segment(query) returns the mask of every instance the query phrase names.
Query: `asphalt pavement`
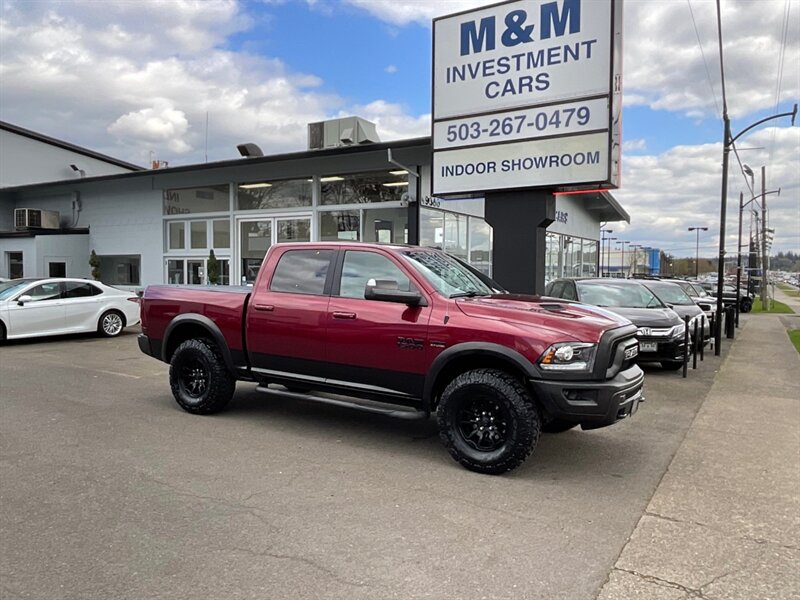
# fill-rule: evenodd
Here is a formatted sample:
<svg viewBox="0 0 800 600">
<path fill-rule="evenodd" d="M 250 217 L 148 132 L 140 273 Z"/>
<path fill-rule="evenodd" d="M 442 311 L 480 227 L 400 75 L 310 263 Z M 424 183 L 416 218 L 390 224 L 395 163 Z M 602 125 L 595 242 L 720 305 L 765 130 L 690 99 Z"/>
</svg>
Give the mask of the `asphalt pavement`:
<svg viewBox="0 0 800 600">
<path fill-rule="evenodd" d="M 405 421 L 260 394 L 252 384 L 240 384 L 228 410 L 214 417 L 197 417 L 179 410 L 168 391 L 167 366 L 139 353 L 133 332 L 109 341 L 87 336 L 10 343 L 0 348 L 0 598 L 75 599 L 221 598 L 318 599 L 497 599 L 617 597 L 638 571 L 639 541 L 648 546 L 645 528 L 656 513 L 680 520 L 684 515 L 671 507 L 692 488 L 664 495 L 662 488 L 672 477 L 698 419 L 727 418 L 712 431 L 747 439 L 768 429 L 790 437 L 797 433 L 796 413 L 773 413 L 773 396 L 759 395 L 764 410 L 725 406 L 710 391 L 736 389 L 736 377 L 756 381 L 741 359 L 725 362 L 727 378 L 716 377 L 731 344 L 725 341 L 722 359 L 710 356 L 685 380 L 677 373 L 647 367 L 644 404 L 633 418 L 610 428 L 543 436 L 536 452 L 520 469 L 501 477 L 482 476 L 460 468 L 440 445 L 434 423 Z M 790 534 L 796 533 L 796 499 L 784 484 L 785 470 L 759 480 L 766 488 L 767 510 L 780 489 L 784 519 L 775 524 L 786 533 L 778 546 L 771 528 L 754 532 L 752 544 L 784 554 L 794 552 Z M 716 443 L 714 436 L 698 440 L 686 469 Z M 775 398 L 785 401 L 787 380 L 766 379 Z M 761 330 L 747 317 L 740 341 Z M 685 554 L 686 548 L 664 547 L 665 556 Z M 754 422 L 753 429 L 738 436 L 736 428 Z M 725 410 L 706 414 L 719 401 Z M 687 495 L 693 505 L 704 496 Z"/>
</svg>

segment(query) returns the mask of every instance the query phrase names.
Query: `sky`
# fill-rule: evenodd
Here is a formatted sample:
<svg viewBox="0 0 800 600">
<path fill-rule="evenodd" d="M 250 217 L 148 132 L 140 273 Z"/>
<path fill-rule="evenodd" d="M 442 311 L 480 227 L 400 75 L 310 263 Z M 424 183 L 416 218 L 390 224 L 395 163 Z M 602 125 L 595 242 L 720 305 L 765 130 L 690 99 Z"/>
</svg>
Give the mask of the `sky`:
<svg viewBox="0 0 800 600">
<path fill-rule="evenodd" d="M 175 166 L 238 158 L 237 143 L 256 142 L 266 155 L 306 149 L 307 123 L 354 114 L 376 122 L 382 141 L 430 135 L 431 63 L 431 19 L 490 3 L 471 0 L 41 0 L 0 0 L 0 120 L 143 166 L 155 158 Z M 711 0 L 624 0 L 623 136 L 622 187 L 613 193 L 631 216 L 631 223 L 609 223 L 614 236 L 681 256 L 694 255 L 696 237 L 687 227 L 707 226 L 700 239 L 700 256 L 714 257 L 718 254 L 723 138 L 722 97 L 715 3 Z M 800 0 L 722 0 L 721 7 L 727 107 L 734 135 L 760 119 L 791 110 L 800 97 Z M 773 252 L 800 249 L 800 118 L 793 128 L 787 116 L 756 127 L 738 140 L 739 158 L 756 172 L 754 182 L 742 174 L 736 155 L 730 154 L 726 247 L 735 254 L 740 191 L 747 200 L 761 191 L 761 165 L 766 165 L 766 191 L 781 189 L 780 194 L 767 194 L 770 227 L 775 228 Z M 749 231 L 750 215 L 745 213 L 744 230 Z"/>
</svg>

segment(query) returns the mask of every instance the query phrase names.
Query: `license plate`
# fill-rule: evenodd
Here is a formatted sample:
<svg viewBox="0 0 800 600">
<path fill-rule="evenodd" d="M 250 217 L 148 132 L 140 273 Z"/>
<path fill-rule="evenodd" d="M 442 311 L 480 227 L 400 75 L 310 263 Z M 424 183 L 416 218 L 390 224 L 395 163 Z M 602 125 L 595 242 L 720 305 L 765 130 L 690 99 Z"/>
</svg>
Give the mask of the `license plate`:
<svg viewBox="0 0 800 600">
<path fill-rule="evenodd" d="M 640 352 L 657 352 L 657 342 L 640 342 L 639 346 Z"/>
<path fill-rule="evenodd" d="M 630 416 L 632 416 L 637 412 L 639 405 L 640 400 L 640 396 L 638 394 L 634 399 L 632 403 L 631 409 Z"/>
</svg>

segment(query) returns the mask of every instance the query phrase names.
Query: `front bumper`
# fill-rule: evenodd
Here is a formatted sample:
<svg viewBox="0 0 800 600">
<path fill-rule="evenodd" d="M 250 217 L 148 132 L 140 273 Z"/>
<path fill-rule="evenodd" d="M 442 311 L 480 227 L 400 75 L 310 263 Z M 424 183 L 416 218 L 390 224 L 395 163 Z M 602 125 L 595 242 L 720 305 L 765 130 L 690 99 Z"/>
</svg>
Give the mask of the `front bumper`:
<svg viewBox="0 0 800 600">
<path fill-rule="evenodd" d="M 683 335 L 679 338 L 655 338 L 637 337 L 639 344 L 639 353 L 636 360 L 640 363 L 668 361 L 683 361 L 686 344 L 685 346 Z M 643 350 L 643 346 L 647 349 L 647 345 L 655 343 L 656 347 L 655 351 L 647 351 Z"/>
<path fill-rule="evenodd" d="M 644 374 L 637 365 L 632 365 L 611 379 L 603 381 L 575 381 L 531 379 L 530 383 L 546 413 L 546 418 L 563 420 L 580 424 L 583 429 L 594 429 L 611 425 L 633 414 L 644 399 L 642 393 Z"/>
</svg>

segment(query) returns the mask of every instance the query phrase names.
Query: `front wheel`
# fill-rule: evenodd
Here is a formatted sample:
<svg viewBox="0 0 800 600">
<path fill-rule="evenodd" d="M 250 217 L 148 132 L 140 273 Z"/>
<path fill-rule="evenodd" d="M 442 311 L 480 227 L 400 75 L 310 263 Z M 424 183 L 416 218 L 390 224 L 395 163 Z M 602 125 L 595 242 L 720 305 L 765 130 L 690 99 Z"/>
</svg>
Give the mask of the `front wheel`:
<svg viewBox="0 0 800 600">
<path fill-rule="evenodd" d="M 437 412 L 440 437 L 454 459 L 467 469 L 484 474 L 500 474 L 511 470 L 523 463 L 536 447 L 541 431 L 541 421 L 538 412 L 528 391 L 516 378 L 502 371 L 487 369 L 481 369 L 464 373 L 455 378 L 444 390 Z"/>
<path fill-rule="evenodd" d="M 176 401 L 186 411 L 195 414 L 210 414 L 222 410 L 234 395 L 236 380 L 227 369 L 223 359 L 216 345 L 206 339 L 192 339 L 184 342 L 177 348 L 171 359 L 169 375 L 171 390 Z"/>
<path fill-rule="evenodd" d="M 119 311 L 113 310 L 109 310 L 101 316 L 98 322 L 98 332 L 101 336 L 108 337 L 115 337 L 121 334 L 124 328 L 125 324 L 124 316 Z"/>
<path fill-rule="evenodd" d="M 752 309 L 753 303 L 751 299 L 749 298 L 745 298 L 741 300 L 740 307 L 740 311 L 744 313 L 749 313 Z"/>
</svg>

